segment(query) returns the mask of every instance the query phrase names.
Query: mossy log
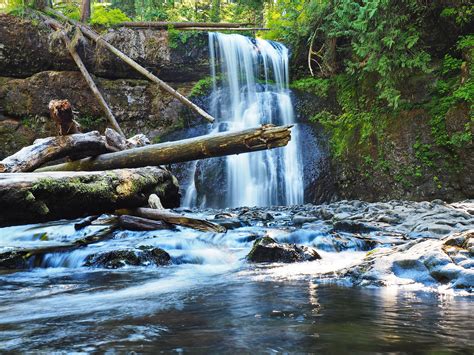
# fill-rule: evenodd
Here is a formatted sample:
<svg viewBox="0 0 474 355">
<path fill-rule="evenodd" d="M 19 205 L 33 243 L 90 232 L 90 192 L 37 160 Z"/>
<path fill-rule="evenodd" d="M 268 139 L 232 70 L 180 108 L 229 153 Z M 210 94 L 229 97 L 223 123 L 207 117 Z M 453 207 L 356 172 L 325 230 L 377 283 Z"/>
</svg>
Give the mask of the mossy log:
<svg viewBox="0 0 474 355">
<path fill-rule="evenodd" d="M 146 205 L 150 194 L 157 194 L 167 208 L 179 206 L 179 189 L 177 181 L 169 171 L 155 167 L 145 167 L 147 168 L 114 170 L 103 172 L 4 173 L 0 175 L 0 226 L 33 223 L 66 218 L 75 218 L 87 215 L 103 213 L 122 208 L 133 208 Z"/>
<path fill-rule="evenodd" d="M 73 155 L 76 160 L 84 157 L 93 156 L 117 150 L 110 147 L 106 138 L 100 135 L 97 131 L 87 133 L 63 136 L 51 137 L 37 140 L 31 145 L 23 148 L 16 153 L 0 161 L 0 173 L 30 172 L 48 162 L 63 158 L 68 156 Z"/>
<path fill-rule="evenodd" d="M 234 132 L 226 132 L 203 136 L 172 142 L 151 145 L 102 155 L 39 169 L 37 171 L 82 171 L 105 170 L 120 168 L 132 168 L 146 166 L 155 166 L 235 154 L 257 151 L 285 146 L 291 138 L 291 126 L 283 126 L 263 125 L 265 126 Z"/>
</svg>

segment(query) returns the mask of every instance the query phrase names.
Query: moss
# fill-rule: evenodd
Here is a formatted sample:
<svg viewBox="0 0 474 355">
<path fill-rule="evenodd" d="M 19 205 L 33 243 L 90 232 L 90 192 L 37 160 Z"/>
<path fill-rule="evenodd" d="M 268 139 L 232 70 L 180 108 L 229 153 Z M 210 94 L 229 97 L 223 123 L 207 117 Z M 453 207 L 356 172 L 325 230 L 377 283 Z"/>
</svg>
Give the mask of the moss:
<svg viewBox="0 0 474 355">
<path fill-rule="evenodd" d="M 80 177 L 67 180 L 60 180 L 49 178 L 40 179 L 37 183 L 34 184 L 30 190 L 33 194 L 45 192 L 52 195 L 59 195 L 63 194 L 72 198 L 77 195 L 87 196 L 90 200 L 99 199 L 108 199 L 112 201 L 116 201 L 117 197 L 116 192 L 112 189 L 114 178 L 109 181 L 103 180 L 95 181 L 90 177 Z"/>
<path fill-rule="evenodd" d="M 329 91 L 330 85 L 330 80 L 326 79 L 310 77 L 306 77 L 292 82 L 290 85 L 291 88 L 313 94 L 320 97 L 327 97 Z"/>
<path fill-rule="evenodd" d="M 212 87 L 213 85 L 213 78 L 209 76 L 204 78 L 200 80 L 192 87 L 191 92 L 189 96 L 191 97 L 202 96 L 208 93 Z"/>
<path fill-rule="evenodd" d="M 104 117 L 100 117 L 88 115 L 81 115 L 81 116 L 77 118 L 77 121 L 80 125 L 82 130 L 84 131 L 97 130 L 101 130 L 104 126 L 106 124 L 106 120 Z"/>
</svg>

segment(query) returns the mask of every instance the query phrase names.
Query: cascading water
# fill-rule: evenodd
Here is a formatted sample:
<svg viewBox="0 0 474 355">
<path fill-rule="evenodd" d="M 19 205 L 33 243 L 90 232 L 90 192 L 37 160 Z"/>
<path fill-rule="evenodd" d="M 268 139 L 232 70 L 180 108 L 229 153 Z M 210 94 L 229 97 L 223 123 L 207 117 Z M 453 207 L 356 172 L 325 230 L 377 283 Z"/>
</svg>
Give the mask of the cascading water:
<svg viewBox="0 0 474 355">
<path fill-rule="evenodd" d="M 289 50 L 280 43 L 250 38 L 234 34 L 209 33 L 210 60 L 213 83 L 210 112 L 219 120 L 211 129 L 210 133 L 227 130 L 239 130 L 271 123 L 277 125 L 294 124 L 294 114 L 288 87 L 289 77 L 288 64 Z M 303 204 L 303 176 L 298 141 L 298 127 L 292 128 L 292 139 L 286 147 L 249 154 L 234 155 L 221 160 L 225 165 L 226 195 L 219 205 L 209 207 L 260 206 Z M 199 194 L 193 181 L 187 189 L 183 202 L 187 206 L 193 206 L 197 204 Z M 206 205 L 205 199 L 201 199 L 201 205 Z"/>
</svg>

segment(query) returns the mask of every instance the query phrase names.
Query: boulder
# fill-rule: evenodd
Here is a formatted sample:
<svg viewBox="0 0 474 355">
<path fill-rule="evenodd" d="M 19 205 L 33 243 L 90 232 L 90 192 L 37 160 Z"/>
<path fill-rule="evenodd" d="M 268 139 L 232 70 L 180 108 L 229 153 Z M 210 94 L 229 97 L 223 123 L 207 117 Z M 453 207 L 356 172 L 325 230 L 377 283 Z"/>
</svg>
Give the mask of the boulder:
<svg viewBox="0 0 474 355">
<path fill-rule="evenodd" d="M 273 262 L 291 263 L 293 262 L 310 261 L 322 259 L 315 249 L 304 246 L 299 246 L 295 244 L 278 243 L 270 237 L 266 236 L 259 239 L 254 242 L 252 249 L 247 256 L 247 260 L 254 263 Z"/>
<path fill-rule="evenodd" d="M 143 266 L 150 265 L 163 266 L 171 264 L 171 258 L 169 254 L 162 249 L 149 246 L 141 246 L 134 249 L 122 249 L 103 252 L 89 255 L 84 262 L 84 266 L 112 269 L 120 268 L 126 266 Z"/>
<path fill-rule="evenodd" d="M 342 276 L 349 277 L 356 285 L 369 286 L 367 285 L 387 286 L 392 285 L 403 286 L 415 284 L 436 287 L 442 284 L 450 288 L 474 289 L 474 229 L 465 232 L 455 233 L 441 239 L 429 239 L 421 238 L 393 248 L 385 248 L 369 252 L 362 262 L 342 272 Z"/>
</svg>

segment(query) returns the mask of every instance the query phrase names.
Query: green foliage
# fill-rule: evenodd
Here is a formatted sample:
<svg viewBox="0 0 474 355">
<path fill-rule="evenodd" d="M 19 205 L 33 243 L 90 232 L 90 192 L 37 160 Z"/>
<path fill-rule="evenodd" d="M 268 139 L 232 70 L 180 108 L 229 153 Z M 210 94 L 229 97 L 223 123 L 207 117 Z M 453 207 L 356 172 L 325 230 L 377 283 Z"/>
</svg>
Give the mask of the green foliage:
<svg viewBox="0 0 474 355">
<path fill-rule="evenodd" d="M 201 96 L 205 94 L 212 88 L 213 84 L 213 78 L 211 77 L 207 77 L 198 81 L 193 87 L 189 96 L 192 97 Z"/>
<path fill-rule="evenodd" d="M 106 122 L 105 118 L 103 117 L 98 117 L 87 115 L 83 115 L 79 117 L 78 116 L 77 120 L 83 130 L 89 131 L 90 130 L 99 130 Z"/>
<path fill-rule="evenodd" d="M 126 21 L 130 21 L 130 18 L 125 15 L 121 10 L 116 8 L 114 9 L 109 9 L 103 6 L 94 7 L 90 21 L 90 23 L 94 25 L 98 25 L 107 27 L 115 25 Z"/>
<path fill-rule="evenodd" d="M 454 7 L 448 7 L 443 9 L 441 13 L 442 17 L 454 19 L 455 23 L 460 26 L 468 24 L 472 19 L 474 15 L 474 6 L 472 2 L 463 0 L 465 1 L 459 1 L 458 6 Z"/>
<path fill-rule="evenodd" d="M 434 167 L 434 163 L 433 159 L 436 157 L 436 153 L 432 151 L 432 146 L 429 144 L 422 144 L 418 138 L 413 147 L 415 154 L 415 156 L 418 160 L 422 164 L 428 167 Z"/>
<path fill-rule="evenodd" d="M 310 77 L 300 79 L 292 82 L 290 86 L 291 88 L 311 93 L 317 96 L 323 97 L 327 97 L 330 86 L 330 81 L 327 79 L 316 78 Z"/>
<path fill-rule="evenodd" d="M 81 15 L 80 12 L 80 2 L 78 1 L 63 1 L 65 2 L 60 2 L 55 5 L 53 9 L 61 11 L 64 15 L 74 20 L 80 20 Z"/>
<path fill-rule="evenodd" d="M 181 31 L 176 29 L 172 26 L 168 26 L 168 46 L 171 48 L 175 49 L 193 39 L 199 38 L 201 32 L 197 31 Z"/>
<path fill-rule="evenodd" d="M 446 75 L 458 72 L 459 71 L 461 67 L 462 61 L 461 59 L 453 58 L 450 54 L 446 54 L 444 58 L 441 70 L 442 75 Z"/>
</svg>

